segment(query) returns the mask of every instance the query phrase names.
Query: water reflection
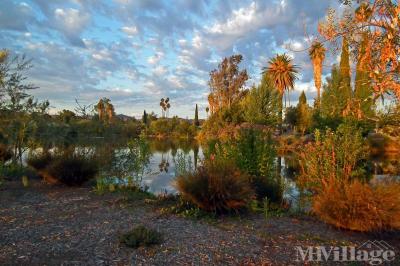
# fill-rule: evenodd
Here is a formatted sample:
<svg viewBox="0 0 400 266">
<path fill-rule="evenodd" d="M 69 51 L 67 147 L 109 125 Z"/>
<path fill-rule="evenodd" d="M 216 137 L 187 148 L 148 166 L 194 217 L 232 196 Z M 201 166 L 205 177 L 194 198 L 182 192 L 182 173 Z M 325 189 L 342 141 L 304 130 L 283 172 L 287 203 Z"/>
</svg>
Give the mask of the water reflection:
<svg viewBox="0 0 400 266">
<path fill-rule="evenodd" d="M 59 153 L 67 154 L 70 153 L 77 153 L 95 158 L 99 162 L 102 176 L 116 177 L 125 182 L 131 178 L 143 186 L 147 186 L 150 192 L 157 193 L 175 193 L 176 191 L 173 185 L 173 181 L 175 177 L 175 166 L 174 162 L 178 153 L 182 153 L 191 158 L 195 168 L 197 167 L 203 157 L 203 152 L 201 147 L 197 141 L 193 140 L 180 139 L 176 140 L 163 140 L 153 139 L 147 140 L 146 145 L 135 140 L 130 142 L 126 139 L 114 138 L 109 139 L 101 138 L 81 138 L 75 139 L 71 137 L 57 140 L 51 139 L 43 140 L 30 149 L 30 152 Z M 286 185 L 285 197 L 294 202 L 300 193 L 297 188 L 296 183 L 296 177 L 299 173 L 299 166 L 295 155 L 291 154 L 287 154 L 277 159 L 280 164 L 277 170 L 281 173 Z M 371 173 L 375 176 L 389 175 L 396 176 L 400 176 L 400 163 L 399 156 L 394 154 L 391 154 L 372 157 L 370 161 L 372 166 Z"/>
</svg>

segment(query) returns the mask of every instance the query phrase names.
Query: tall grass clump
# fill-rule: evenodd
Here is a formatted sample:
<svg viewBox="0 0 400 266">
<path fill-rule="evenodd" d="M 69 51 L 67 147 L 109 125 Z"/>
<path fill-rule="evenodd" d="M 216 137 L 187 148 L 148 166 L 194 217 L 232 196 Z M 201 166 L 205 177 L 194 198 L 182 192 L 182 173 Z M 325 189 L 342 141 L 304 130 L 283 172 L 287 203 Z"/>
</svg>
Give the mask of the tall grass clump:
<svg viewBox="0 0 400 266">
<path fill-rule="evenodd" d="M 307 144 L 299 153 L 299 158 L 301 173 L 298 179 L 299 186 L 311 193 L 312 210 L 321 220 L 340 228 L 366 232 L 393 229 L 400 229 L 400 182 L 393 180 L 379 180 L 372 182 L 366 173 L 366 167 L 365 160 L 368 155 L 360 130 L 347 124 L 342 124 L 335 132 L 328 130 L 324 133 L 315 132 L 316 139 L 314 143 Z"/>
<path fill-rule="evenodd" d="M 373 184 L 364 183 L 358 180 L 347 182 L 333 180 L 323 185 L 321 192 L 315 196 L 313 202 L 313 210 L 318 217 L 322 220 L 337 227 L 347 229 L 364 232 L 400 229 L 400 183 L 395 181 L 381 182 Z"/>
<path fill-rule="evenodd" d="M 205 211 L 216 213 L 226 213 L 243 209 L 247 206 L 252 199 L 254 194 L 249 181 L 249 176 L 245 173 L 238 169 L 236 165 L 232 161 L 215 159 L 206 161 L 193 172 L 178 176 L 176 179 L 176 187 L 184 199 L 190 202 Z"/>
<path fill-rule="evenodd" d="M 27 162 L 29 166 L 33 167 L 41 175 L 48 180 L 56 180 L 57 182 L 65 184 L 69 186 L 79 186 L 91 179 L 95 177 L 98 171 L 98 167 L 96 162 L 92 159 L 84 156 L 75 154 L 65 155 L 52 155 L 46 154 L 29 158 Z"/>
</svg>

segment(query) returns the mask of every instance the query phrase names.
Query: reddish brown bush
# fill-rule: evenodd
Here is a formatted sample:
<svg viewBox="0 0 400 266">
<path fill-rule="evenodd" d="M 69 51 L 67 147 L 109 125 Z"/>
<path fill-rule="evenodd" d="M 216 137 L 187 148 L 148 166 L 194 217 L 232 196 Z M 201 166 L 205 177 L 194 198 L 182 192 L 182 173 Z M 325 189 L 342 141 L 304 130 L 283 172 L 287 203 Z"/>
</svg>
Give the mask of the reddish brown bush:
<svg viewBox="0 0 400 266">
<path fill-rule="evenodd" d="M 366 232 L 396 229 L 400 229 L 400 183 L 395 181 L 383 181 L 373 184 L 363 183 L 357 180 L 350 182 L 343 182 L 332 179 L 323 185 L 322 191 L 315 196 L 313 200 L 313 210 L 319 218 L 328 223 L 340 228 Z"/>
<path fill-rule="evenodd" d="M 217 213 L 236 211 L 245 207 L 253 197 L 254 194 L 250 184 L 250 180 L 249 176 L 241 172 L 234 163 L 227 161 L 222 161 L 211 161 L 198 168 L 196 172 L 177 177 L 176 182 L 176 187 L 183 197 L 185 199 L 206 211 Z"/>
</svg>

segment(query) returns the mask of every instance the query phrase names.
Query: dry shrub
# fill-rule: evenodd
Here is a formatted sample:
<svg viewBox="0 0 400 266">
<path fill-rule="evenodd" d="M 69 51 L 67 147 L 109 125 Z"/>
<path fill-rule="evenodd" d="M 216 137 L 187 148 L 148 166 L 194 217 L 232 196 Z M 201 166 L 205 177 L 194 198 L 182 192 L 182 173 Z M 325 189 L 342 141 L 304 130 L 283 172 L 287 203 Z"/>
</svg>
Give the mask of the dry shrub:
<svg viewBox="0 0 400 266">
<path fill-rule="evenodd" d="M 252 199 L 254 194 L 249 181 L 250 179 L 248 175 L 240 171 L 233 162 L 225 160 L 211 160 L 199 167 L 194 173 L 190 173 L 176 177 L 176 187 L 183 197 L 185 199 L 194 204 L 201 209 L 211 212 L 218 213 L 224 213 L 233 211 L 237 211 L 245 207 Z"/>
<path fill-rule="evenodd" d="M 1 144 L 0 142 L 0 162 L 5 162 L 11 159 L 13 154 L 12 153 L 10 149 L 4 144 Z"/>
<path fill-rule="evenodd" d="M 62 183 L 71 186 L 78 186 L 95 177 L 98 171 L 98 164 L 91 158 L 87 158 L 80 155 L 58 155 L 42 154 L 44 155 L 33 156 L 27 159 L 28 165 L 32 167 L 50 184 Z"/>
<path fill-rule="evenodd" d="M 400 229 L 400 183 L 395 181 L 380 181 L 373 184 L 364 183 L 357 180 L 350 182 L 342 182 L 332 179 L 324 184 L 321 192 L 314 196 L 313 201 L 313 211 L 324 221 L 337 227 L 347 229 L 364 232 Z"/>
</svg>

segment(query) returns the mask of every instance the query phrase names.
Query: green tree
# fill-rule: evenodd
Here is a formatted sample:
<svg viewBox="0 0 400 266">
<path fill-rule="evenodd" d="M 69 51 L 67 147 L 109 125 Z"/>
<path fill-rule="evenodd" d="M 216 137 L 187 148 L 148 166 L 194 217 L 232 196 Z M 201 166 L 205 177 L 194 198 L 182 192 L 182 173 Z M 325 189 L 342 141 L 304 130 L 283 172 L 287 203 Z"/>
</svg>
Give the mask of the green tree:
<svg viewBox="0 0 400 266">
<path fill-rule="evenodd" d="M 280 130 L 282 134 L 283 109 L 282 103 L 284 94 L 290 90 L 294 89 L 294 84 L 296 79 L 298 79 L 298 66 L 294 65 L 292 59 L 288 55 L 284 54 L 278 54 L 273 58 L 269 61 L 269 65 L 263 69 L 263 74 L 267 74 L 274 86 L 278 91 L 281 97 L 280 104 L 279 118 Z"/>
<path fill-rule="evenodd" d="M 148 116 L 146 111 L 145 109 L 143 113 L 142 120 L 143 123 L 146 127 L 148 124 Z"/>
<path fill-rule="evenodd" d="M 253 87 L 243 101 L 244 119 L 248 122 L 255 124 L 270 125 L 277 125 L 279 121 L 280 101 L 280 96 L 277 90 L 275 89 L 267 75 L 263 75 L 262 81 L 258 87 Z"/>
<path fill-rule="evenodd" d="M 293 106 L 289 106 L 285 111 L 285 123 L 289 125 L 292 129 L 293 131 L 297 124 L 298 114 L 297 108 Z"/>
<path fill-rule="evenodd" d="M 200 124 L 198 116 L 198 106 L 196 103 L 195 110 L 195 115 L 194 122 L 195 126 L 199 126 Z"/>
<path fill-rule="evenodd" d="M 72 119 L 76 118 L 76 114 L 73 112 L 69 110 L 64 109 L 64 110 L 60 111 L 58 116 L 59 116 L 60 121 L 64 122 L 64 123 L 68 124 L 70 123 Z"/>
<path fill-rule="evenodd" d="M 299 97 L 299 101 L 297 107 L 297 127 L 300 132 L 304 135 L 304 132 L 311 127 L 312 123 L 312 119 L 310 107 L 308 106 L 306 96 L 304 92 L 304 90 Z"/>
<path fill-rule="evenodd" d="M 37 123 L 41 116 L 45 114 L 49 106 L 49 102 L 47 101 L 40 103 L 33 98 L 28 91 L 38 88 L 27 82 L 26 72 L 32 68 L 31 61 L 24 56 L 15 56 L 11 58 L 9 53 L 3 50 L 0 56 L 0 75 L 1 79 L 0 88 L 0 132 L 7 140 L 8 144 L 12 147 L 14 156 L 13 161 L 15 162 L 19 160 L 22 164 L 22 156 L 32 139 L 37 128 Z"/>
<path fill-rule="evenodd" d="M 367 70 L 368 68 L 368 56 L 366 52 L 367 39 L 368 37 L 365 33 L 363 36 L 363 40 L 360 45 L 357 64 L 356 69 L 355 86 L 355 90 L 354 95 L 356 99 L 360 101 L 361 110 L 365 116 L 371 116 L 375 113 L 374 110 L 373 91 L 370 77 Z"/>
<path fill-rule="evenodd" d="M 211 113 L 213 113 L 219 109 L 225 107 L 229 108 L 237 101 L 242 99 L 243 93 L 243 88 L 245 83 L 248 79 L 248 75 L 246 70 L 240 70 L 239 65 L 243 59 L 242 55 L 234 55 L 228 58 L 224 58 L 222 62 L 218 66 L 218 68 L 210 72 L 210 76 L 209 85 L 211 92 L 209 96 L 209 102 L 211 109 Z"/>
<path fill-rule="evenodd" d="M 343 38 L 341 56 L 339 68 L 340 70 L 340 83 L 339 87 L 340 93 L 337 95 L 340 96 L 340 104 L 343 110 L 347 104 L 348 104 L 352 97 L 351 79 L 350 58 L 349 50 L 349 46 L 347 38 Z"/>
</svg>

